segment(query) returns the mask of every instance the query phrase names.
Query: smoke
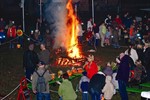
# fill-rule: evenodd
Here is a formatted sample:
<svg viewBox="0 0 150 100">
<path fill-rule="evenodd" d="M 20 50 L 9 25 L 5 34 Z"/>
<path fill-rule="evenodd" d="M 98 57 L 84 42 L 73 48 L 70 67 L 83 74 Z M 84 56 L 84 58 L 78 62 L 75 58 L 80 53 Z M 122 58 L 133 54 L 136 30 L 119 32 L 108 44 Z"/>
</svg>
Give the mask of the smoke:
<svg viewBox="0 0 150 100">
<path fill-rule="evenodd" d="M 48 3 L 45 10 L 45 16 L 46 20 L 50 23 L 50 26 L 52 30 L 52 37 L 53 37 L 55 42 L 54 43 L 53 49 L 54 48 L 65 47 L 65 43 L 67 30 L 65 29 L 67 29 L 66 26 L 66 18 L 67 14 L 66 3 L 68 2 L 61 0 L 59 0 L 60 2 L 55 2 L 58 1 L 58 0 L 55 1 L 56 0 L 54 0 L 53 1 Z"/>
</svg>

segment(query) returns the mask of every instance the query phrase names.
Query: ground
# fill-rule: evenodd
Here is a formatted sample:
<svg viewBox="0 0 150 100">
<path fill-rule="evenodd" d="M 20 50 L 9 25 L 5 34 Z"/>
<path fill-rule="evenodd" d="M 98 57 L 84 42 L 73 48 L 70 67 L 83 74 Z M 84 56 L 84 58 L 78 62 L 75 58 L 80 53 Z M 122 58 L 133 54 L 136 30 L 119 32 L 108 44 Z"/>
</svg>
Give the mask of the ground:
<svg viewBox="0 0 150 100">
<path fill-rule="evenodd" d="M 27 46 L 24 46 L 24 48 L 18 49 L 17 48 L 11 49 L 8 48 L 8 44 L 4 45 L 0 45 L 0 80 L 1 78 L 0 87 L 1 85 L 0 92 L 0 97 L 2 97 L 6 95 L 14 89 L 19 83 L 20 79 L 24 76 L 24 72 L 23 68 L 22 63 L 23 52 L 27 49 Z M 103 48 L 99 48 L 95 53 L 93 53 L 95 56 L 95 60 L 96 60 L 98 65 L 101 66 L 105 66 L 106 62 L 111 61 L 115 61 L 115 59 L 119 54 L 119 53 L 124 51 L 126 48 L 123 47 L 119 49 L 115 49 L 111 47 L 107 47 Z M 52 66 L 51 68 L 52 72 L 57 73 L 59 69 L 65 71 L 72 68 L 70 67 L 60 67 Z M 129 93 L 129 100 L 140 100 L 140 94 L 137 94 Z M 16 100 L 18 91 L 18 88 L 16 91 L 9 96 L 6 100 Z M 58 100 L 58 94 L 54 92 L 51 92 L 51 96 L 52 100 Z M 78 83 L 80 78 L 76 78 L 73 80 L 72 81 L 74 88 L 75 89 Z M 50 87 L 51 90 L 57 91 L 58 89 L 58 85 L 56 84 L 52 84 Z M 120 100 L 120 97 L 118 92 L 113 98 L 112 100 Z M 81 100 L 81 93 L 79 92 L 77 92 L 78 98 L 77 100 Z M 83 50 L 84 54 L 87 53 L 87 49 L 85 46 Z M 34 100 L 35 100 L 35 96 L 31 91 L 31 95 L 33 99 Z M 39 52 L 39 46 L 36 46 L 36 52 Z M 53 54 L 51 52 L 52 56 L 51 54 L 52 59 L 55 58 Z"/>
</svg>

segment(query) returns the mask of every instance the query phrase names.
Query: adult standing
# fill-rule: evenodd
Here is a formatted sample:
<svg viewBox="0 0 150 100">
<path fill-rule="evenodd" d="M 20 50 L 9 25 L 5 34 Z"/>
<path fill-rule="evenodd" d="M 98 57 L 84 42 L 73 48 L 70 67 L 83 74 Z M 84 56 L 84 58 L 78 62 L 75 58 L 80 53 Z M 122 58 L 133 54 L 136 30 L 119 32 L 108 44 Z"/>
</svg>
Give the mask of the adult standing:
<svg viewBox="0 0 150 100">
<path fill-rule="evenodd" d="M 23 57 L 23 66 L 25 70 L 26 78 L 30 79 L 31 77 L 31 76 L 35 70 L 36 67 L 39 61 L 38 58 L 37 54 L 34 50 L 34 44 L 30 44 L 28 48 L 29 49 L 25 51 Z"/>
<path fill-rule="evenodd" d="M 49 70 L 46 70 L 45 65 L 46 64 L 42 61 L 41 60 L 38 64 L 38 69 L 33 73 L 32 82 L 32 89 L 34 94 L 35 92 L 36 96 L 36 100 L 51 100 L 50 96 L 49 87 L 49 82 L 51 79 L 50 75 Z"/>
<path fill-rule="evenodd" d="M 150 81 L 150 55 L 149 57 L 150 53 L 150 43 L 145 43 L 144 47 L 143 56 L 143 65 L 145 66 L 147 73 L 147 80 Z"/>
<path fill-rule="evenodd" d="M 91 29 L 90 30 L 91 32 L 93 29 L 93 25 L 92 18 L 90 18 L 87 22 L 87 30 Z"/>
<path fill-rule="evenodd" d="M 39 60 L 44 62 L 46 64 L 46 68 L 48 68 L 50 63 L 50 54 L 49 50 L 46 49 L 45 44 L 40 44 L 40 48 L 41 50 L 38 55 Z"/>
<path fill-rule="evenodd" d="M 101 41 L 101 47 L 104 47 L 105 33 L 106 35 L 107 30 L 104 22 L 101 22 L 103 23 L 99 26 L 99 30 Z"/>
<path fill-rule="evenodd" d="M 92 100 L 101 100 L 101 96 L 100 95 L 102 94 L 102 90 L 105 84 L 105 74 L 101 72 L 99 72 L 94 75 L 93 76 L 90 80 L 89 85 L 89 92 L 91 96 Z"/>
<path fill-rule="evenodd" d="M 121 97 L 121 100 L 128 100 L 128 95 L 126 90 L 126 86 L 128 82 L 129 78 L 130 67 L 130 63 L 131 65 L 133 61 L 132 60 L 129 56 L 124 54 L 125 53 L 121 53 L 118 59 L 117 57 L 116 60 L 118 64 L 119 65 L 117 74 L 116 78 L 118 81 L 119 88 L 119 92 Z"/>
<path fill-rule="evenodd" d="M 130 44 L 129 47 L 125 52 L 126 55 L 129 55 L 132 59 L 134 63 L 138 60 L 138 55 L 136 51 L 133 47 L 133 44 Z"/>
</svg>

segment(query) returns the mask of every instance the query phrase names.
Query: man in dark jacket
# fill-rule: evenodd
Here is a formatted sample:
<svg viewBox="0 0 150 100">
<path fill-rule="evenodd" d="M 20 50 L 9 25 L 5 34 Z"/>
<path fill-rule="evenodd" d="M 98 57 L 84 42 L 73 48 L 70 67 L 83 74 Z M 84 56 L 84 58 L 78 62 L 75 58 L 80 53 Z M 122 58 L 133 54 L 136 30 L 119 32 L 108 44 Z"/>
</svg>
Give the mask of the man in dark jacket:
<svg viewBox="0 0 150 100">
<path fill-rule="evenodd" d="M 134 66 L 134 64 L 132 58 L 127 55 L 126 55 L 123 53 L 121 53 L 119 57 L 119 58 L 116 59 L 117 62 L 119 66 L 118 65 L 118 70 L 116 78 L 118 81 L 119 86 L 119 90 L 121 98 L 121 100 L 128 100 L 128 95 L 126 90 L 126 86 L 128 82 L 129 78 L 130 68 L 130 66 Z"/>
<path fill-rule="evenodd" d="M 35 70 L 36 67 L 39 61 L 38 58 L 37 54 L 34 50 L 34 44 L 30 44 L 28 48 L 29 49 L 25 51 L 23 57 L 23 66 L 25 70 L 26 78 L 30 79 L 31 76 Z"/>
<path fill-rule="evenodd" d="M 92 75 L 94 76 L 90 79 L 89 86 L 89 92 L 91 96 L 92 100 L 101 100 L 100 94 L 101 95 L 102 94 L 102 90 L 105 84 L 105 77 L 104 73 L 100 72 L 96 73 L 98 74 Z"/>
<path fill-rule="evenodd" d="M 149 57 L 150 53 L 150 43 L 145 43 L 144 47 L 143 56 L 143 65 L 145 66 L 147 73 L 147 81 L 150 81 L 150 55 Z"/>
</svg>

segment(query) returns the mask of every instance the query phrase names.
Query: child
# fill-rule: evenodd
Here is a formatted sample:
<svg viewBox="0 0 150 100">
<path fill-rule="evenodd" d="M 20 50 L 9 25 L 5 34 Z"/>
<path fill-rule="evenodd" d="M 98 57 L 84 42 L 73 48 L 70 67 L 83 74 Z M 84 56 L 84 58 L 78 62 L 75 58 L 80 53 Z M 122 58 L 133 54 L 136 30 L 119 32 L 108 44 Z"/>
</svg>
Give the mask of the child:
<svg viewBox="0 0 150 100">
<path fill-rule="evenodd" d="M 72 84 L 68 79 L 69 77 L 67 73 L 63 74 L 63 79 L 62 77 L 63 81 L 60 85 L 58 91 L 59 96 L 62 97 L 62 100 L 76 100 L 77 96 L 73 88 Z"/>
<path fill-rule="evenodd" d="M 110 76 L 106 76 L 105 85 L 102 91 L 104 94 L 104 96 L 105 100 L 111 100 L 114 93 L 114 87 L 111 81 L 112 81 L 112 77 Z"/>
<path fill-rule="evenodd" d="M 105 75 L 107 75 L 112 76 L 113 72 L 112 67 L 109 61 L 103 71 Z"/>
<path fill-rule="evenodd" d="M 112 31 L 111 26 L 108 26 L 108 29 L 105 35 L 105 45 L 107 46 L 108 45 L 109 47 L 110 43 L 110 38 L 112 34 Z"/>
<path fill-rule="evenodd" d="M 45 69 L 45 63 L 42 61 L 40 61 L 38 65 L 39 66 L 38 70 L 33 73 L 32 80 L 32 89 L 34 94 L 35 92 L 37 99 L 38 100 L 43 100 L 44 97 L 44 100 L 50 100 L 49 85 L 49 83 L 48 83 L 51 79 L 49 71 Z"/>
<path fill-rule="evenodd" d="M 82 93 L 82 100 L 88 100 L 88 91 L 89 81 L 90 81 L 88 77 L 87 76 L 87 72 L 84 72 L 82 73 L 83 75 L 80 80 L 79 83 L 79 89 Z"/>
</svg>

